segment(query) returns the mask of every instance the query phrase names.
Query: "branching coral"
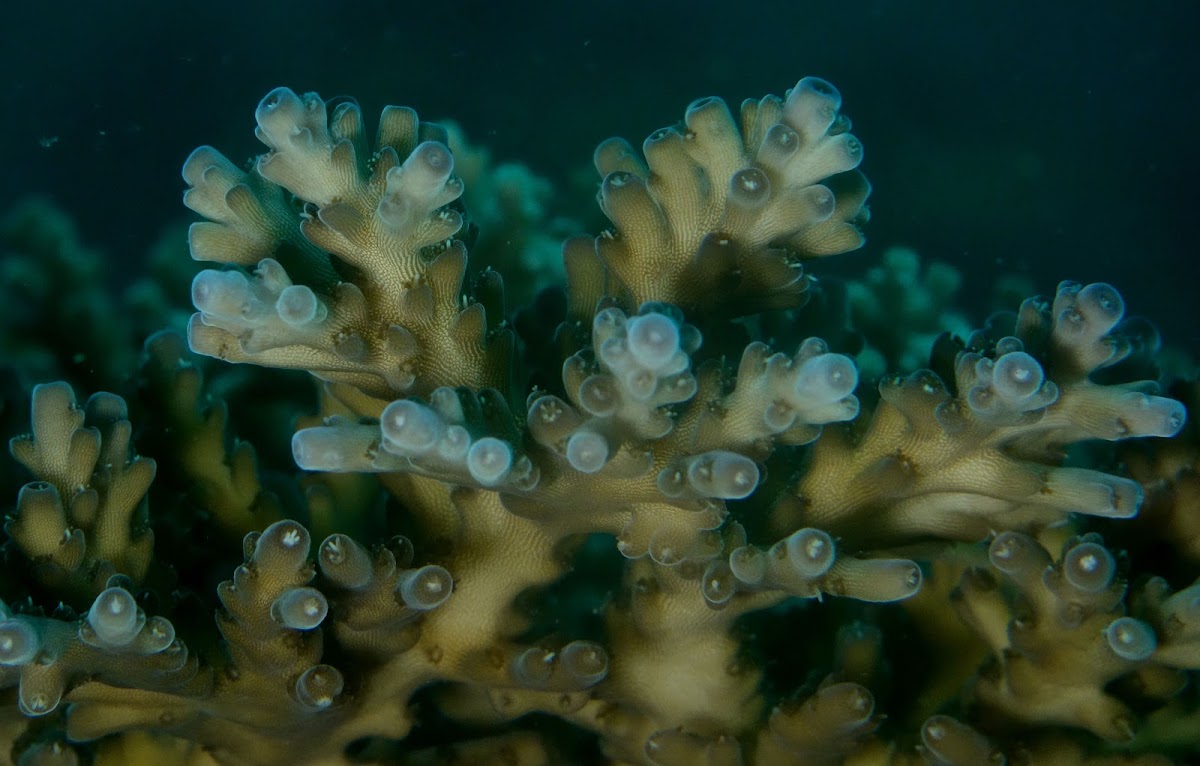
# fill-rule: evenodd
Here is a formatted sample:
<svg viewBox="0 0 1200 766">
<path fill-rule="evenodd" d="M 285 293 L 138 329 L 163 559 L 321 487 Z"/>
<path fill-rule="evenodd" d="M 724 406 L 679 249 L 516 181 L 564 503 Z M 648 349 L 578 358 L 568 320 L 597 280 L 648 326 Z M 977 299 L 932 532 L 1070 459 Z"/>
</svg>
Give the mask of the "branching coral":
<svg viewBox="0 0 1200 766">
<path fill-rule="evenodd" d="M 507 319 L 499 273 L 470 270 L 463 193 L 445 131 L 389 106 L 371 140 L 358 106 L 276 88 L 259 103 L 257 136 L 269 149 L 247 171 L 205 146 L 184 163 L 185 204 L 205 218 L 188 233 L 193 258 L 225 265 L 196 275 L 188 343 L 196 354 L 309 373 L 320 383 L 320 416 L 302 418 L 290 441 L 302 481 L 267 479 L 249 445 L 231 440 L 229 416 L 172 333 L 151 337 L 142 362 L 143 395 L 165 422 L 156 444 L 181 465 L 172 474 L 211 554 L 195 551 L 168 523 L 182 514 L 145 503 L 156 464 L 137 455 L 124 400 L 97 392 L 81 411 L 65 383 L 41 385 L 33 394 L 32 435 L 12 440 L 12 453 L 32 474 L 7 525 L 9 565 L 28 571 L 0 614 L 0 683 L 27 719 L 4 727 L 12 760 L 91 749 L 95 762 L 304 763 L 608 762 L 626 764 L 855 764 L 1104 763 L 1121 746 L 1133 764 L 1200 744 L 1188 682 L 1200 665 L 1200 584 L 1143 578 L 1155 567 L 1104 545 L 1092 524 L 1134 523 L 1154 469 L 1143 461 L 1133 479 L 1099 456 L 1086 465 L 1073 444 L 1174 437 L 1185 424 L 1185 408 L 1136 376 L 1141 346 L 1114 287 L 1067 282 L 961 340 L 935 342 L 930 368 L 883 379 L 876 394 L 862 389 L 854 362 L 818 337 L 775 347 L 765 329 L 820 288 L 804 269 L 819 258 L 860 247 L 869 185 L 857 169 L 863 153 L 831 84 L 805 77 L 783 97 L 745 101 L 737 118 L 720 98 L 694 101 L 680 125 L 655 132 L 639 150 L 616 138 L 596 149 L 600 204 L 613 228 L 564 243 L 564 315 L 520 340 Z M 956 657 L 899 689 L 905 662 L 933 663 L 886 625 L 902 620 Z M 792 631 L 807 666 L 790 672 L 767 650 L 780 631 Z M 1175 740 L 1137 735 L 1142 722 L 1191 722 L 1194 731 Z M 216 610 L 216 630 L 195 615 Z"/>
</svg>

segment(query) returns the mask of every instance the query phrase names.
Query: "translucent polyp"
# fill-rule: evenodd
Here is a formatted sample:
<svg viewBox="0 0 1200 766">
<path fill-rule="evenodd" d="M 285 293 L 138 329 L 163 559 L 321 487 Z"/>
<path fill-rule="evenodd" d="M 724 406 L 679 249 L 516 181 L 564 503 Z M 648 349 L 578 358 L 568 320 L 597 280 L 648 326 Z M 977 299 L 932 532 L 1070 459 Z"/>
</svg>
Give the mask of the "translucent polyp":
<svg viewBox="0 0 1200 766">
<path fill-rule="evenodd" d="M 427 565 L 418 569 L 408 570 L 401 573 L 397 580 L 395 591 L 404 605 L 410 608 L 424 611 L 436 608 L 448 599 L 453 589 L 453 580 L 450 574 L 445 568 L 435 565 Z"/>
</svg>

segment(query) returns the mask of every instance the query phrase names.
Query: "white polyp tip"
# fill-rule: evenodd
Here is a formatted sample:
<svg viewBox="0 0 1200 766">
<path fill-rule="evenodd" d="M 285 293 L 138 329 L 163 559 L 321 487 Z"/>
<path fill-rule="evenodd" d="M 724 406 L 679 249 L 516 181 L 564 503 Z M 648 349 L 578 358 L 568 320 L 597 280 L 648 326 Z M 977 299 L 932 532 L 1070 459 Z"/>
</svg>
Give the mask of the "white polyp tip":
<svg viewBox="0 0 1200 766">
<path fill-rule="evenodd" d="M 771 194 L 771 189 L 769 177 L 762 169 L 756 167 L 742 168 L 730 177 L 729 199 L 744 208 L 757 209 L 767 202 Z"/>
<path fill-rule="evenodd" d="M 18 666 L 26 664 L 34 658 L 40 649 L 41 642 L 37 631 L 31 622 L 19 617 L 9 617 L 0 621 L 0 666 Z"/>
<path fill-rule="evenodd" d="M 841 97 L 839 90 L 833 84 L 822 78 L 812 76 L 808 76 L 801 79 L 795 87 L 796 90 L 813 94 L 825 99 L 833 101 L 840 107 Z"/>
<path fill-rule="evenodd" d="M 836 547 L 831 535 L 821 530 L 810 527 L 795 532 L 786 539 L 786 546 L 789 561 L 796 572 L 806 579 L 814 579 L 823 575 L 831 568 L 836 557 Z"/>
<path fill-rule="evenodd" d="M 596 355 L 603 365 L 612 370 L 621 370 L 630 366 L 628 360 L 630 356 L 627 342 L 624 338 L 616 337 L 610 337 L 596 345 Z"/>
<path fill-rule="evenodd" d="M 694 463 L 689 471 L 689 481 L 697 491 L 706 496 L 727 499 L 743 499 L 753 493 L 759 481 L 760 473 L 757 464 L 750 459 L 738 453 L 723 451 L 717 451 L 708 454 Z"/>
<path fill-rule="evenodd" d="M 271 607 L 271 616 L 278 623 L 290 629 L 303 631 L 313 629 L 320 625 L 328 613 L 328 601 L 322 592 L 310 587 L 294 587 L 285 591 L 274 600 Z"/>
<path fill-rule="evenodd" d="M 1026 537 L 1018 533 L 1006 532 L 997 536 L 990 545 L 988 552 L 990 563 L 1002 572 L 1011 573 L 1018 569 L 1023 560 L 1022 554 L 1029 543 Z"/>
<path fill-rule="evenodd" d="M 442 435 L 445 425 L 441 417 L 431 408 L 410 400 L 399 400 L 387 405 L 381 416 L 381 432 L 389 447 L 400 453 L 423 454 L 433 449 Z"/>
<path fill-rule="evenodd" d="M 1114 326 L 1122 317 L 1125 309 L 1123 298 L 1115 288 L 1105 283 L 1092 283 L 1082 288 L 1076 296 L 1077 307 L 1087 318 L 1089 322 L 1095 323 L 1097 332 L 1106 332 Z"/>
<path fill-rule="evenodd" d="M 1181 430 L 1186 420 L 1186 408 L 1181 402 L 1165 397 L 1134 394 L 1128 396 L 1122 408 L 1124 417 L 1131 423 L 1131 436 L 1150 436 L 1164 438 L 1174 437 Z"/>
<path fill-rule="evenodd" d="M 241 317 L 250 298 L 250 286 L 246 276 L 239 271 L 220 271 L 207 269 L 198 273 L 193 279 L 191 289 L 192 302 L 196 309 L 204 314 L 219 317 Z"/>
<path fill-rule="evenodd" d="M 154 654 L 164 651 L 174 643 L 176 635 L 173 624 L 167 618 L 156 616 L 148 619 L 142 631 L 139 641 L 142 645 L 142 650 L 147 654 Z"/>
<path fill-rule="evenodd" d="M 733 550 L 729 557 L 730 570 L 739 581 L 751 585 L 755 585 L 761 582 L 766 575 L 768 560 L 761 550 L 751 545 L 747 545 Z"/>
<path fill-rule="evenodd" d="M 1114 653 L 1121 658 L 1132 661 L 1142 661 L 1152 656 L 1157 648 L 1157 638 L 1153 629 L 1143 621 L 1130 617 L 1121 617 L 1109 624 L 1105 631 L 1107 642 Z"/>
<path fill-rule="evenodd" d="M 345 468 L 347 460 L 344 448 L 345 444 L 344 434 L 339 429 L 332 427 L 315 427 L 298 430 L 292 437 L 292 449 L 294 460 L 300 469 L 310 471 L 339 471 Z"/>
<path fill-rule="evenodd" d="M 124 646 L 131 642 L 141 628 L 145 617 L 140 617 L 137 604 L 132 594 L 120 587 L 109 587 L 96 597 L 87 615 L 88 624 L 100 642 L 108 646 Z"/>
<path fill-rule="evenodd" d="M 617 408 L 620 398 L 615 379 L 610 375 L 592 375 L 580 384 L 577 393 L 579 404 L 587 413 L 597 417 L 606 417 L 612 414 Z"/>
<path fill-rule="evenodd" d="M 287 324 L 294 327 L 306 325 L 316 319 L 320 308 L 320 303 L 312 290 L 305 285 L 292 285 L 283 289 L 276 301 L 276 311 L 282 320 Z"/>
<path fill-rule="evenodd" d="M 701 594 L 710 605 L 719 606 L 728 602 L 736 592 L 736 584 L 737 578 L 727 561 L 718 558 L 710 562 L 702 574 L 701 581 Z"/>
<path fill-rule="evenodd" d="M 992 383 L 998 394 L 1005 400 L 1018 402 L 1031 396 L 1040 390 L 1044 379 L 1043 369 L 1036 359 L 1026 352 L 1021 351 L 1004 354 L 997 359 L 992 368 Z"/>
<path fill-rule="evenodd" d="M 462 426 L 453 425 L 448 427 L 437 444 L 437 453 L 441 458 L 454 462 L 458 462 L 465 459 L 471 443 L 469 432 Z"/>
<path fill-rule="evenodd" d="M 565 453 L 568 462 L 574 469 L 584 473 L 594 473 L 602 468 L 608 460 L 609 452 L 608 444 L 604 437 L 593 431 L 581 430 L 572 434 L 567 443 Z"/>
<path fill-rule="evenodd" d="M 857 372 L 852 360 L 841 354 L 825 353 L 807 360 L 802 365 L 796 377 L 795 388 L 797 395 L 817 403 L 831 403 L 842 399 L 854 391 L 858 381 Z"/>
<path fill-rule="evenodd" d="M 511 448 L 505 441 L 492 437 L 483 437 L 473 443 L 467 453 L 467 469 L 473 479 L 481 485 L 492 486 L 504 480 L 513 464 L 513 453 Z"/>
<path fill-rule="evenodd" d="M 1080 591 L 1087 593 L 1098 593 L 1111 585 L 1116 569 L 1116 562 L 1111 553 L 1104 547 L 1095 543 L 1083 543 L 1072 548 L 1066 555 L 1062 563 L 1063 574 L 1070 585 Z"/>
<path fill-rule="evenodd" d="M 284 519 L 272 523 L 255 540 L 253 546 L 252 560 L 257 565 L 288 567 L 298 566 L 307 559 L 311 541 L 308 531 L 296 521 Z"/>
<path fill-rule="evenodd" d="M 787 95 L 784 107 L 787 122 L 809 141 L 825 134 L 833 123 L 841 106 L 841 95 L 834 86 L 822 79 L 813 77 L 806 77 L 799 81 Z"/>
<path fill-rule="evenodd" d="M 447 146 L 437 141 L 425 141 L 415 148 L 411 157 L 415 162 L 419 162 L 424 174 L 431 180 L 439 179 L 444 181 L 453 172 L 454 164 L 453 154 Z"/>
<path fill-rule="evenodd" d="M 437 565 L 427 565 L 417 569 L 403 572 L 397 580 L 396 591 L 404 605 L 417 610 L 426 611 L 438 607 L 449 598 L 453 590 L 453 578 L 445 568 Z"/>
<path fill-rule="evenodd" d="M 612 335 L 620 328 L 624 327 L 626 322 L 626 315 L 620 309 L 613 307 L 609 307 L 597 313 L 593 320 L 593 336 L 608 337 Z"/>
<path fill-rule="evenodd" d="M 310 667 L 297 678 L 294 689 L 296 698 L 303 705 L 313 710 L 323 710 L 331 706 L 344 687 L 344 680 L 342 674 L 335 668 L 329 665 L 322 664 Z"/>
<path fill-rule="evenodd" d="M 650 313 L 630 318 L 627 323 L 627 346 L 630 353 L 637 362 L 644 367 L 656 371 L 669 363 L 680 346 L 680 335 L 678 325 L 668 317 L 658 313 Z"/>
<path fill-rule="evenodd" d="M 256 110 L 256 119 L 260 121 L 264 117 L 287 108 L 301 105 L 300 98 L 290 88 L 281 86 L 273 89 L 262 98 Z"/>
</svg>

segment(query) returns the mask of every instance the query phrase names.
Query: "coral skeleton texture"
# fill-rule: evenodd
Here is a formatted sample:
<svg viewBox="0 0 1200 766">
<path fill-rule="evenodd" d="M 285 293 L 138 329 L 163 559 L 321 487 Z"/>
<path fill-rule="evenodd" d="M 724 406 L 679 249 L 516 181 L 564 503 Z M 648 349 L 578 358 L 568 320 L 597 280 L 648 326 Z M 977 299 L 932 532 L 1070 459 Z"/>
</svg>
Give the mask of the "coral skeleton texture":
<svg viewBox="0 0 1200 766">
<path fill-rule="evenodd" d="M 166 330 L 145 341 L 138 403 L 101 391 L 80 402 L 67 382 L 46 382 L 32 389 L 31 433 L 11 440 L 11 453 L 30 475 L 5 523 L 5 587 L 0 600 L 0 764 L 637 764 L 657 766 L 761 764 L 1158 764 L 1187 761 L 1200 747 L 1200 442 L 1182 401 L 1160 395 L 1153 358 L 1159 341 L 1110 285 L 1066 282 L 965 334 L 937 333 L 959 277 L 898 250 L 849 296 L 867 344 L 854 345 L 817 277 L 823 259 L 861 247 L 870 185 L 858 169 L 864 153 L 832 84 L 807 76 L 786 92 L 730 107 L 718 97 L 693 101 L 678 124 L 652 133 L 639 148 L 614 137 L 595 149 L 599 205 L 612 227 L 562 244 L 566 281 L 514 312 L 505 306 L 502 271 L 467 260 L 477 231 L 446 131 L 407 108 L 386 107 L 372 131 L 356 103 L 276 88 L 258 104 L 256 135 L 268 150 L 244 169 L 211 147 L 196 148 L 183 166 L 191 258 L 216 265 L 194 276 L 186 338 Z M 221 369 L 194 356 L 306 374 L 320 392 L 290 437 L 297 476 L 268 473 L 202 370 Z M 869 377 L 854 355 L 867 347 L 877 368 L 899 359 L 904 369 Z M 262 409 L 288 394 L 267 385 L 253 394 Z M 510 196 L 524 175 L 511 172 L 493 187 Z M 512 195 L 489 210 L 532 211 Z"/>
</svg>

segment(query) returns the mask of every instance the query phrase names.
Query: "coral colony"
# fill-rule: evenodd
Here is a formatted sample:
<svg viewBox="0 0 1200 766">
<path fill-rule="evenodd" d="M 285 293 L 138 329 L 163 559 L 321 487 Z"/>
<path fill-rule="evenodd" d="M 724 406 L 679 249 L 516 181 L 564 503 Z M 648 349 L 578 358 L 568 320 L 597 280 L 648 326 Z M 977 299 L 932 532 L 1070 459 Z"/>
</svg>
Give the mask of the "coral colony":
<svg viewBox="0 0 1200 766">
<path fill-rule="evenodd" d="M 385 108 L 372 137 L 359 106 L 277 88 L 258 104 L 256 135 L 269 150 L 244 170 L 211 147 L 195 149 L 184 165 L 192 258 L 216 265 L 195 275 L 187 339 L 166 331 L 147 340 L 139 374 L 151 411 L 108 392 L 80 402 L 67 382 L 33 388 L 30 434 L 12 439 L 11 454 L 30 474 L 8 516 L 0 624 L 0 762 L 20 764 L 652 764 L 657 766 L 761 764 L 1163 764 L 1188 761 L 1200 743 L 1200 586 L 1200 438 L 1184 421 L 1196 387 L 1158 395 L 1155 339 L 1110 285 L 1061 282 L 1052 297 L 1031 297 L 972 333 L 946 333 L 921 352 L 920 365 L 867 377 L 864 340 L 886 366 L 908 339 L 901 315 L 866 333 L 817 278 L 823 258 L 860 248 L 869 188 L 837 89 L 809 76 L 784 96 L 745 101 L 737 113 L 716 97 L 692 102 L 680 124 L 653 133 L 640 148 L 612 138 L 595 149 L 599 205 L 612 228 L 562 244 L 565 285 L 510 313 L 499 272 L 467 261 L 477 230 L 446 130 L 398 106 Z M 192 354 L 239 366 L 250 377 L 302 371 L 320 396 L 289 433 L 296 467 L 272 485 L 201 369 L 230 369 Z M 261 387 L 254 406 L 268 410 L 286 387 Z M 920 271 L 910 254 L 890 254 L 885 267 Z M 156 478 L 185 488 L 149 503 Z M 170 434 L 145 455 L 139 432 Z"/>
</svg>

